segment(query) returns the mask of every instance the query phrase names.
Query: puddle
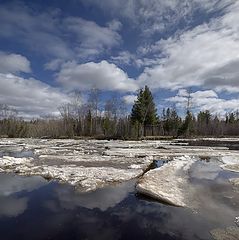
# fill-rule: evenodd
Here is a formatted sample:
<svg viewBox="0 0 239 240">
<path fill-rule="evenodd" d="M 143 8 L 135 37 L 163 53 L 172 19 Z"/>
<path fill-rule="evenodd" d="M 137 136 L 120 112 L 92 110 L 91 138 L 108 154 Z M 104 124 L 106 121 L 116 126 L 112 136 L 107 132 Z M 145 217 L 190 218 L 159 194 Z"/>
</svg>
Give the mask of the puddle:
<svg viewBox="0 0 239 240">
<path fill-rule="evenodd" d="M 0 174 L 0 225 L 1 239 L 8 240 L 22 239 L 31 240 L 55 239 L 59 240 L 68 239 L 74 240 L 79 239 L 146 239 L 191 240 L 197 239 L 204 240 L 212 239 L 209 232 L 213 229 L 218 228 L 223 228 L 234 225 L 235 217 L 239 215 L 238 199 L 235 193 L 232 192 L 230 185 L 223 181 L 218 181 L 218 179 L 225 178 L 214 174 L 217 170 L 214 166 L 210 167 L 210 174 L 212 181 L 204 177 L 204 171 L 200 171 L 199 176 L 194 173 L 199 169 L 203 169 L 205 165 L 196 165 L 190 178 L 198 181 L 194 183 L 203 204 L 197 213 L 185 208 L 178 208 L 162 204 L 154 201 L 150 201 L 137 195 L 135 191 L 135 180 L 111 186 L 88 193 L 79 193 L 73 187 L 52 181 L 48 182 L 40 177 L 26 177 L 4 174 Z"/>
</svg>

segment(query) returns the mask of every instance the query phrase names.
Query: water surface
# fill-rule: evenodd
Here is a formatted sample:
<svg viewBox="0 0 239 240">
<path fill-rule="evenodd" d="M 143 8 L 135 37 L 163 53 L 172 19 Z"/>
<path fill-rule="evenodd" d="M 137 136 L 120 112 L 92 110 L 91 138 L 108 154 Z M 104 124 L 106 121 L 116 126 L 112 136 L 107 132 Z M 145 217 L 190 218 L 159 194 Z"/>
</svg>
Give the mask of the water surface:
<svg viewBox="0 0 239 240">
<path fill-rule="evenodd" d="M 193 167 L 190 176 L 190 180 L 195 188 L 202 203 L 197 211 L 185 208 L 179 208 L 159 203 L 138 195 L 135 192 L 135 181 L 130 181 L 105 188 L 89 193 L 80 193 L 72 187 L 68 185 L 59 184 L 53 181 L 49 182 L 40 177 L 23 177 L 10 174 L 0 174 L 0 229 L 1 239 L 8 240 L 23 239 L 30 240 L 55 239 L 59 240 L 68 239 L 72 240 L 77 239 L 157 239 L 174 240 L 179 239 L 186 240 L 201 239 L 199 240 L 211 239 L 210 230 L 235 225 L 234 221 L 235 217 L 239 215 L 239 203 L 238 194 L 232 190 L 232 188 L 227 179 L 228 176 L 218 169 L 213 164 L 205 174 L 205 163 L 203 162 Z"/>
</svg>

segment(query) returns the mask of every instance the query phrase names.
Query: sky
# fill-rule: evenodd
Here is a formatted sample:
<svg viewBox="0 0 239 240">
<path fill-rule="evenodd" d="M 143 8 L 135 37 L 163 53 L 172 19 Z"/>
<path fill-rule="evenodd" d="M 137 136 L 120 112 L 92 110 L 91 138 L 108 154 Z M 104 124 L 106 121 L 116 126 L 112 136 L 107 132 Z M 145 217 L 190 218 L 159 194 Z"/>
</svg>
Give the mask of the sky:
<svg viewBox="0 0 239 240">
<path fill-rule="evenodd" d="M 84 0 L 40 0 L 22 1 L 0 0 L 0 104 L 6 104 L 16 109 L 21 117 L 28 118 L 35 118 L 48 115 L 57 115 L 59 106 L 72 100 L 72 94 L 75 90 L 81 91 L 83 95 L 92 88 L 99 88 L 104 99 L 109 99 L 115 94 L 124 101 L 130 109 L 137 95 L 137 90 L 147 85 L 152 90 L 159 113 L 165 107 L 174 107 L 180 111 L 185 111 L 188 93 L 191 92 L 191 107 L 195 113 L 201 110 L 209 110 L 214 114 L 222 116 L 227 112 L 236 111 L 239 107 L 239 1 L 235 0 Z"/>
</svg>

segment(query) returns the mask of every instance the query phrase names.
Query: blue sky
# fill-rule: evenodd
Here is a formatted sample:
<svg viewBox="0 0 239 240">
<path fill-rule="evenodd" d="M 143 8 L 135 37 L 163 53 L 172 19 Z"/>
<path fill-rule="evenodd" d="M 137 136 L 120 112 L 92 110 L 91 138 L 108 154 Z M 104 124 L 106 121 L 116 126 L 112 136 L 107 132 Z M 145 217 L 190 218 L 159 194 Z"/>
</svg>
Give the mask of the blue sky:
<svg viewBox="0 0 239 240">
<path fill-rule="evenodd" d="M 208 109 L 214 113 L 222 116 L 227 112 L 236 111 L 239 107 L 239 2 L 234 0 L 84 0 L 77 0 L 65 1 L 61 0 L 41 1 L 5 1 L 1 0 L 0 8 L 0 103 L 7 104 L 17 109 L 21 116 L 28 118 L 51 114 L 57 114 L 59 105 L 71 101 L 72 91 L 79 90 L 83 93 L 92 88 L 101 89 L 104 100 L 116 94 L 131 108 L 138 88 L 148 85 L 153 92 L 159 111 L 165 106 L 175 106 L 181 112 L 185 109 L 188 89 L 191 89 L 192 107 L 195 112 Z"/>
</svg>

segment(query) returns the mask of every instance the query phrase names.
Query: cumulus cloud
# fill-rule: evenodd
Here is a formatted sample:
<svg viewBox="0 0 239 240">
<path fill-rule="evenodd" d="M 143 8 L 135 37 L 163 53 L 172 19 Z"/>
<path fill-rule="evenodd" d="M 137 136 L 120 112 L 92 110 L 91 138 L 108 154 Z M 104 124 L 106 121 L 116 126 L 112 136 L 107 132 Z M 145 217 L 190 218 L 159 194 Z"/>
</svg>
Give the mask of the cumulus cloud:
<svg viewBox="0 0 239 240">
<path fill-rule="evenodd" d="M 68 44 L 64 40 L 61 32 L 59 28 L 61 24 L 58 15 L 58 11 L 40 13 L 36 12 L 24 5 L 20 3 L 10 3 L 1 6 L 0 11 L 0 36 L 7 39 L 14 39 L 14 42 L 19 42 L 24 44 L 32 50 L 44 55 L 55 57 L 68 58 L 73 56 L 73 52 Z"/>
<path fill-rule="evenodd" d="M 10 74 L 4 74 L 0 73 L 0 102 L 11 106 L 17 110 L 18 110 L 20 116 L 27 117 L 37 117 L 40 115 L 38 114 L 47 115 L 51 114 L 58 115 L 57 107 L 62 104 L 66 102 L 70 101 L 69 97 L 58 89 L 52 87 L 47 84 L 33 78 L 27 79 Z"/>
<path fill-rule="evenodd" d="M 206 90 L 202 91 L 198 91 L 190 94 L 193 98 L 216 98 L 218 97 L 217 93 L 212 90 Z"/>
<path fill-rule="evenodd" d="M 23 72 L 27 73 L 31 72 L 30 63 L 27 58 L 19 54 L 11 54 L 5 53 L 0 51 L 0 72 L 3 73 L 12 73 Z"/>
<path fill-rule="evenodd" d="M 190 93 L 190 98 L 191 106 L 192 110 L 196 112 L 208 110 L 213 114 L 216 114 L 222 117 L 228 112 L 231 112 L 239 109 L 239 99 L 231 99 L 227 100 L 227 99 L 220 98 L 216 92 L 212 90 L 206 90 L 204 91 L 198 91 Z M 176 107 L 180 109 L 186 109 L 189 95 L 186 89 L 180 89 L 177 94 L 176 96 L 168 98 L 167 101 L 176 104 Z"/>
<path fill-rule="evenodd" d="M 213 20 L 207 24 L 201 25 L 193 29 L 165 40 L 161 40 L 157 43 L 151 46 L 148 51 L 152 53 L 158 53 L 162 56 L 158 62 L 158 65 L 146 68 L 142 74 L 140 75 L 138 80 L 143 84 L 147 83 L 153 88 L 164 88 L 173 90 L 191 86 L 206 86 L 214 89 L 223 90 L 230 90 L 230 87 L 239 92 L 239 83 L 238 79 L 239 75 L 239 53 L 239 34 L 237 26 L 238 18 L 239 4 L 238 2 L 227 8 L 227 13 L 223 16 Z"/>
<path fill-rule="evenodd" d="M 65 87 L 74 89 L 77 88 L 81 90 L 87 90 L 93 88 L 97 88 L 101 90 L 116 91 L 134 91 L 138 88 L 136 83 L 134 79 L 129 78 L 127 74 L 121 69 L 116 66 L 115 64 L 109 63 L 106 61 L 102 61 L 98 63 L 93 62 L 89 62 L 84 64 L 78 64 L 75 62 L 69 62 L 63 65 L 58 75 L 57 80 L 60 83 Z"/>
<path fill-rule="evenodd" d="M 94 87 L 108 91 L 133 91 L 147 84 L 152 90 L 164 89 L 173 90 L 181 90 L 173 100 L 178 103 L 185 101 L 184 88 L 194 86 L 205 89 L 212 89 L 212 91 L 202 91 L 194 94 L 194 99 L 198 99 L 197 107 L 216 109 L 217 103 L 221 108 L 219 112 L 223 112 L 233 106 L 236 108 L 237 100 L 224 100 L 218 97 L 219 93 L 225 91 L 232 93 L 239 93 L 239 25 L 239 2 L 232 0 L 146 0 L 100 0 L 80 0 L 88 4 L 97 6 L 113 16 L 111 21 L 98 23 L 75 16 L 65 15 L 58 9 L 53 10 L 48 8 L 44 12 L 35 10 L 21 3 L 6 3 L 1 5 L 0 12 L 0 37 L 16 43 L 25 44 L 29 49 L 46 58 L 48 62 L 44 65 L 45 69 L 55 71 L 57 83 L 68 90 L 73 89 L 87 90 Z M 26 79 L 15 76 L 21 72 L 29 73 L 31 69 L 29 60 L 21 55 L 0 52 L 0 86 L 0 102 L 14 106 L 20 111 L 33 116 L 40 112 L 44 114 L 51 112 L 56 113 L 56 102 L 68 101 L 68 96 L 58 89 L 34 79 Z M 134 73 L 142 71 L 136 79 L 131 78 L 119 66 L 132 66 L 127 69 Z M 130 43 L 124 43 L 126 30 L 126 22 L 130 28 L 134 29 L 135 39 L 130 35 L 127 39 Z M 122 98 L 129 104 L 134 100 L 134 95 L 127 95 Z M 131 40 L 135 40 L 135 53 L 131 49 Z M 202 13 L 202 17 L 195 16 L 196 13 Z M 210 106 L 205 102 L 210 99 Z M 101 58 L 109 60 L 100 62 Z M 120 48 L 125 44 L 125 49 Z M 154 42 L 156 38 L 161 40 Z M 170 31 L 164 35 L 165 31 Z"/>
<path fill-rule="evenodd" d="M 137 96 L 135 95 L 126 95 L 122 97 L 122 98 L 125 103 L 130 105 L 134 103 L 137 98 Z"/>
<path fill-rule="evenodd" d="M 0 12 L 0 37 L 11 40 L 23 44 L 33 51 L 46 57 L 50 57 L 56 59 L 62 59 L 66 60 L 79 58 L 82 59 L 98 55 L 120 44 L 121 42 L 121 37 L 118 32 L 121 27 L 121 23 L 117 19 L 107 23 L 106 26 L 101 26 L 92 21 L 85 20 L 79 17 L 63 17 L 62 12 L 58 9 L 45 11 L 43 12 L 39 11 L 37 12 L 22 3 L 10 3 L 1 5 Z M 50 67 L 51 70 L 55 67 Z"/>
<path fill-rule="evenodd" d="M 67 29 L 76 35 L 78 41 L 79 47 L 76 48 L 79 53 L 79 56 L 84 58 L 88 57 L 92 55 L 97 55 L 103 52 L 108 49 L 110 49 L 115 46 L 119 45 L 121 38 L 117 31 L 120 29 L 121 23 L 116 20 L 108 23 L 109 27 L 103 27 L 99 25 L 92 21 L 88 21 L 78 17 L 69 17 L 64 20 L 65 28 Z"/>
</svg>

